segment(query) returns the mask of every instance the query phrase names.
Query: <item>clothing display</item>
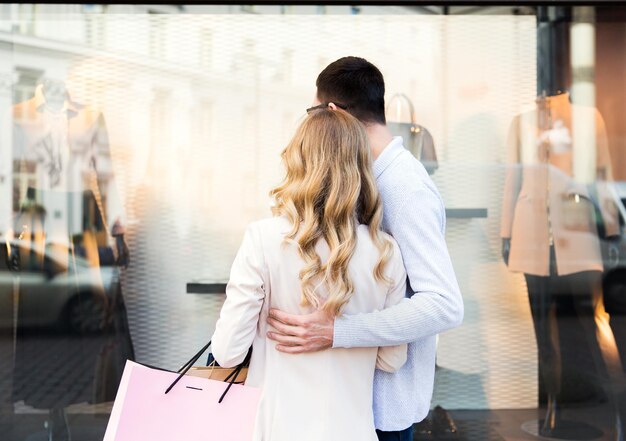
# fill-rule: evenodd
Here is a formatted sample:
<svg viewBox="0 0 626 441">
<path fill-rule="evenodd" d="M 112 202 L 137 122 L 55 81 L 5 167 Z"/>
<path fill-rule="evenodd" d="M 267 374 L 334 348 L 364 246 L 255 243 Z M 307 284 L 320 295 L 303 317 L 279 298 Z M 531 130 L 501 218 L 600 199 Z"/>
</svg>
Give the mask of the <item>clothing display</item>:
<svg viewBox="0 0 626 441">
<path fill-rule="evenodd" d="M 95 403 L 113 400 L 127 359 L 134 359 L 134 351 L 128 327 L 125 303 L 122 295 L 119 269 L 112 265 L 114 252 L 110 229 L 124 217 L 112 201 L 116 200 L 106 125 L 102 113 L 92 108 L 73 103 L 61 82 L 48 82 L 38 87 L 34 98 L 13 107 L 13 152 L 15 175 L 20 183 L 16 196 L 19 209 L 14 219 L 15 244 L 20 254 L 17 288 L 17 307 L 13 402 L 23 401 L 27 405 L 42 409 L 59 409 L 71 404 L 84 402 Z M 44 322 L 35 320 L 44 309 L 55 315 Z"/>
<path fill-rule="evenodd" d="M 47 190 L 79 192 L 89 188 L 104 204 L 100 211 L 106 211 L 107 227 L 110 231 L 117 220 L 125 224 L 124 212 L 115 187 L 108 135 L 104 116 L 98 109 L 72 102 L 66 90 L 62 92 L 63 97 L 46 98 L 45 88 L 41 85 L 36 88 L 34 97 L 13 107 L 13 155 L 16 172 L 23 176 L 26 181 L 19 190 L 21 199 L 25 199 L 25 193 L 30 181 L 36 182 L 36 187 Z M 55 230 L 48 233 L 55 235 L 49 239 L 67 241 L 63 228 L 69 228 L 68 235 L 79 234 L 83 231 L 82 214 L 82 201 L 73 201 L 75 208 L 70 215 L 67 206 L 50 207 L 53 218 L 62 221 L 59 231 Z"/>
<path fill-rule="evenodd" d="M 606 132 L 602 117 L 595 108 L 571 104 L 568 92 L 554 96 L 539 97 L 533 110 L 516 116 L 511 125 L 508 142 L 509 162 L 505 183 L 501 232 L 505 262 L 511 271 L 524 273 L 527 285 L 538 350 L 539 370 L 548 398 L 548 410 L 541 433 L 546 437 L 555 434 L 559 424 L 558 407 L 566 374 L 588 379 L 600 389 L 608 390 L 611 380 L 598 338 L 597 309 L 602 293 L 602 275 L 604 264 L 601 249 L 601 239 L 618 235 L 620 230 L 617 208 L 608 187 L 612 177 Z M 577 358 L 575 352 L 584 360 L 592 360 L 588 366 L 568 362 Z M 577 368 L 586 371 L 576 373 Z"/>
<path fill-rule="evenodd" d="M 525 275 L 534 327 L 537 338 L 540 369 L 543 375 L 545 389 L 549 396 L 560 397 L 563 388 L 562 373 L 563 360 L 582 347 L 588 348 L 592 356 L 591 372 L 585 363 L 567 366 L 572 370 L 583 370 L 576 375 L 588 379 L 596 385 L 608 380 L 608 375 L 599 346 L 596 340 L 595 309 L 602 294 L 602 273 L 597 271 L 587 271 L 558 277 L 554 271 L 550 277 Z M 569 322 L 564 324 L 557 320 L 559 341 L 554 340 L 553 317 L 559 318 L 569 314 L 572 306 L 575 314 L 572 318 L 576 320 L 576 326 L 581 328 L 586 341 L 580 341 L 572 329 L 573 323 Z M 555 265 L 554 248 L 551 252 L 552 269 Z"/>
<path fill-rule="evenodd" d="M 619 229 L 617 211 L 606 183 L 611 181 L 611 167 L 606 133 L 602 117 L 596 109 L 569 103 L 569 94 L 565 93 L 554 97 L 540 98 L 536 109 L 515 117 L 511 125 L 508 139 L 509 163 L 504 188 L 503 210 L 500 235 L 511 240 L 508 266 L 511 271 L 541 276 L 549 276 L 549 246 L 555 246 L 557 274 L 562 275 L 585 271 L 603 271 L 603 267 L 597 223 L 602 222 L 606 236 L 618 235 Z M 578 160 L 593 167 L 585 176 L 576 176 L 575 169 L 580 169 Z M 603 219 L 596 219 L 594 203 L 599 209 Z M 583 127 L 576 129 L 575 123 Z"/>
</svg>

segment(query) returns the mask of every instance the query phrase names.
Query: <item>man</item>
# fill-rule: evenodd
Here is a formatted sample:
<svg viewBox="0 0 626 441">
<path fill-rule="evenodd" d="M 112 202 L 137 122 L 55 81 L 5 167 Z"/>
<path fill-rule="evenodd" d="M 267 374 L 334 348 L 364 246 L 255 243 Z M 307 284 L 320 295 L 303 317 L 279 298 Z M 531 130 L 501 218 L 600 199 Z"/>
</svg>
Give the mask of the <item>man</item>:
<svg viewBox="0 0 626 441">
<path fill-rule="evenodd" d="M 406 365 L 395 375 L 376 370 L 374 389 L 374 415 L 379 440 L 412 440 L 412 423 L 422 421 L 428 414 L 434 383 L 436 335 L 459 325 L 463 316 L 463 303 L 445 242 L 445 209 L 439 193 L 422 165 L 403 146 L 402 138 L 392 136 L 386 125 L 384 99 L 385 88 L 382 74 L 375 66 L 362 58 L 344 57 L 330 64 L 319 75 L 316 82 L 317 93 L 314 105 L 327 105 L 332 108 L 344 108 L 364 123 L 370 142 L 378 188 L 382 196 L 384 216 L 383 226 L 398 242 L 405 263 L 410 288 L 404 301 L 386 310 L 353 316 L 343 315 L 334 319 L 320 311 L 304 316 L 291 315 L 278 310 L 270 310 L 269 323 L 277 332 L 269 332 L 268 337 L 276 341 L 278 350 L 287 353 L 301 353 L 336 348 L 389 346 L 408 343 L 408 356 Z"/>
</svg>

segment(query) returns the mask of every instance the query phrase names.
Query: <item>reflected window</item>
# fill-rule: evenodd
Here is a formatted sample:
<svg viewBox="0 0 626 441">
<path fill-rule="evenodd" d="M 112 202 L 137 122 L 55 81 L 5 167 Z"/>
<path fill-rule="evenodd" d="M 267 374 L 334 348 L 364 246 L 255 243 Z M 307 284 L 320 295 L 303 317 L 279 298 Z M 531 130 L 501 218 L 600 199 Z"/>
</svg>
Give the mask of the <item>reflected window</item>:
<svg viewBox="0 0 626 441">
<path fill-rule="evenodd" d="M 34 95 L 36 86 L 42 79 L 44 72 L 41 70 L 19 67 L 15 69 L 15 71 L 17 77 L 17 81 L 13 88 L 13 103 L 16 104 L 26 101 Z M 24 121 L 30 116 L 28 115 L 21 115 Z"/>
<path fill-rule="evenodd" d="M 149 10 L 150 22 L 149 45 L 150 54 L 153 58 L 162 59 L 165 57 L 165 51 L 167 35 L 167 26 L 165 17 L 161 12 Z"/>
</svg>

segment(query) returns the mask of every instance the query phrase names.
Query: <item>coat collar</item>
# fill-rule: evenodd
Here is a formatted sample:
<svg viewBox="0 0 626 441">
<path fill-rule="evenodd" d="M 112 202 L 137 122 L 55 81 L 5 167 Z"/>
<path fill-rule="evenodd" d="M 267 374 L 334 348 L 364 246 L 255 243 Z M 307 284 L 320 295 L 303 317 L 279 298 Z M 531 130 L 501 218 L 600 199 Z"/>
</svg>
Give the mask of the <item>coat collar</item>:
<svg viewBox="0 0 626 441">
<path fill-rule="evenodd" d="M 43 85 L 40 84 L 36 87 L 35 92 L 34 101 L 35 107 L 39 113 L 45 111 L 46 100 L 45 96 L 43 92 Z M 67 112 L 68 117 L 74 117 L 79 113 L 79 109 L 78 105 L 69 99 L 69 95 L 67 95 L 62 108 L 59 113 Z"/>
</svg>

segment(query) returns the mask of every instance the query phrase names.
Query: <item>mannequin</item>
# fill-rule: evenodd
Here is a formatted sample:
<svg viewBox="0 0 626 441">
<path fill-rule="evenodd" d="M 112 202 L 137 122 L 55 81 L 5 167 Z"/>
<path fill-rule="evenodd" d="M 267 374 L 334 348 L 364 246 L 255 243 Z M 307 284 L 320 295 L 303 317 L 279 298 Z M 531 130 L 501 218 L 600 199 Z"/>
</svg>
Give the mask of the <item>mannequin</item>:
<svg viewBox="0 0 626 441">
<path fill-rule="evenodd" d="M 49 291 L 67 299 L 66 311 L 59 319 L 59 332 L 52 333 L 49 329 L 40 334 L 21 325 L 29 314 L 27 301 L 33 298 L 33 289 L 45 290 L 47 286 L 20 286 L 16 332 L 16 360 L 14 373 L 13 400 L 41 409 L 49 409 L 48 438 L 62 441 L 71 439 L 64 408 L 68 405 L 83 402 L 94 403 L 113 400 L 126 359 L 134 359 L 134 352 L 128 329 L 125 307 L 118 278 L 104 278 L 103 266 L 128 266 L 129 254 L 124 238 L 122 205 L 117 203 L 106 126 L 102 113 L 93 108 L 73 102 L 63 82 L 47 79 L 36 90 L 34 97 L 13 107 L 13 154 L 18 182 L 23 183 L 18 189 L 20 211 L 16 213 L 15 236 L 20 238 L 20 250 L 29 258 L 13 259 L 12 268 L 18 276 L 21 271 L 41 271 L 49 282 L 58 274 L 67 274 L 68 284 Z M 76 364 L 75 369 L 59 369 L 59 359 Z M 79 292 L 86 283 L 77 280 L 89 278 L 90 292 Z M 45 250 L 36 262 L 31 258 L 34 249 Z M 46 351 L 46 345 L 54 346 L 54 351 Z M 113 280 L 105 287 L 104 280 Z M 86 264 L 91 270 L 82 269 Z"/>
<path fill-rule="evenodd" d="M 596 336 L 595 313 L 602 294 L 602 274 L 604 267 L 600 239 L 609 240 L 619 234 L 619 222 L 616 208 L 606 184 L 611 180 L 611 168 L 604 122 L 597 109 L 571 104 L 568 92 L 559 92 L 551 96 L 543 95 L 537 98 L 535 109 L 515 117 L 511 125 L 508 142 L 509 162 L 504 190 L 503 214 L 501 229 L 503 259 L 511 271 L 525 274 L 539 354 L 540 369 L 548 397 L 547 413 L 540 431 L 543 436 L 558 436 L 560 422 L 559 399 L 561 392 L 562 356 L 561 351 L 568 329 L 563 326 L 562 305 L 572 304 L 591 351 L 598 378 L 605 386 L 608 382 L 608 370 Z"/>
</svg>

